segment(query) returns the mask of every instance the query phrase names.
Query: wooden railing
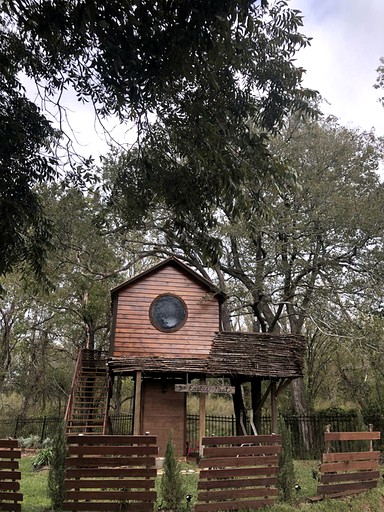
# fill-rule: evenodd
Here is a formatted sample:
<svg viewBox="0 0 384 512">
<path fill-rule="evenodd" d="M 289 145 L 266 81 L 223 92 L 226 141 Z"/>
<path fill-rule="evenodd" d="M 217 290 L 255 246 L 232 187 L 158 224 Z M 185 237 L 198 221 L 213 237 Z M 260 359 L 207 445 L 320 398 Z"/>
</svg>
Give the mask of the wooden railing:
<svg viewBox="0 0 384 512">
<path fill-rule="evenodd" d="M 17 440 L 5 439 L 0 439 L 0 479 L 1 483 L 0 492 L 0 510 L 7 511 L 21 511 L 21 501 L 23 501 L 23 496 L 20 492 L 20 482 L 21 474 L 19 470 L 19 460 L 21 456 L 21 451 L 18 447 Z"/>
<path fill-rule="evenodd" d="M 66 462 L 65 492 L 63 510 L 72 512 L 81 511 L 93 512 L 98 511 L 119 512 L 129 510 L 140 512 L 153 512 L 156 499 L 155 480 L 157 472 L 155 463 L 158 452 L 157 440 L 155 436 L 120 436 L 98 435 L 69 435 L 67 439 L 68 443 L 68 456 Z"/>
<path fill-rule="evenodd" d="M 240 436 L 206 437 L 202 439 L 203 449 L 203 456 L 199 463 L 200 473 L 198 487 L 198 499 L 195 508 L 195 512 L 212 512 L 222 510 L 252 510 L 273 504 L 278 492 L 277 488 L 278 470 L 278 459 L 281 448 L 281 435 L 260 435 L 258 436 Z"/>
<path fill-rule="evenodd" d="M 74 399 L 75 390 L 77 386 L 78 380 L 82 370 L 83 362 L 83 349 L 79 349 L 78 355 L 74 373 L 73 375 L 70 394 L 68 398 L 67 404 L 64 421 L 67 425 L 72 416 Z"/>
</svg>

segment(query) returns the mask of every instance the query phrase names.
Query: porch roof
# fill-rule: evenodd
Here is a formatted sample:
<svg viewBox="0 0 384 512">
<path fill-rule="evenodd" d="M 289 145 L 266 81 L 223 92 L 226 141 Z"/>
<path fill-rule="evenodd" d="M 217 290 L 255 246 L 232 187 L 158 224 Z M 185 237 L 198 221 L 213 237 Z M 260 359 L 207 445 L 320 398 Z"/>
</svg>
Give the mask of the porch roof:
<svg viewBox="0 0 384 512">
<path fill-rule="evenodd" d="M 213 376 L 238 376 L 257 377 L 266 379 L 271 378 L 295 378 L 303 376 L 303 369 L 305 345 L 303 336 L 286 334 L 253 333 L 246 332 L 219 332 L 215 334 L 210 352 L 207 358 L 148 357 L 111 358 L 108 365 L 112 371 L 129 373 L 136 371 L 165 374 L 176 373 L 189 373 L 202 374 Z"/>
</svg>

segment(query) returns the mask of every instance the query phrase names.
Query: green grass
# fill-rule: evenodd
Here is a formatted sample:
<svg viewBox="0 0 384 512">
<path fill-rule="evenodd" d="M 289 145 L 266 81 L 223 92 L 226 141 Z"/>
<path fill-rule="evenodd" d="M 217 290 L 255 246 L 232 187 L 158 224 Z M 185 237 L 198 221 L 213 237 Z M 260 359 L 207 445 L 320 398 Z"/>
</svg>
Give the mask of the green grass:
<svg viewBox="0 0 384 512">
<path fill-rule="evenodd" d="M 50 500 L 47 493 L 47 487 L 48 469 L 43 469 L 37 472 L 33 469 L 32 464 L 35 458 L 34 456 L 21 457 L 20 468 L 22 474 L 21 483 L 21 491 L 23 495 L 22 512 L 42 512 L 50 509 Z"/>
<path fill-rule="evenodd" d="M 349 498 L 330 500 L 314 503 L 309 503 L 308 498 L 316 495 L 317 481 L 314 477 L 318 468 L 318 461 L 295 461 L 296 482 L 302 488 L 297 492 L 295 503 L 291 505 L 285 504 L 278 504 L 265 510 L 265 512 L 293 512 L 297 511 L 304 512 L 381 512 L 384 508 L 384 480 L 380 479 L 378 489 Z M 32 465 L 34 457 L 28 456 L 21 459 L 20 466 L 22 474 L 21 487 L 24 497 L 22 512 L 45 512 L 50 510 L 50 500 L 47 494 L 47 484 L 48 470 L 44 469 L 37 472 L 33 470 Z M 197 473 L 190 473 L 196 467 L 192 464 L 181 464 L 185 473 L 186 493 L 193 495 L 193 502 L 196 497 L 197 479 Z M 158 481 L 156 487 L 159 488 Z"/>
</svg>

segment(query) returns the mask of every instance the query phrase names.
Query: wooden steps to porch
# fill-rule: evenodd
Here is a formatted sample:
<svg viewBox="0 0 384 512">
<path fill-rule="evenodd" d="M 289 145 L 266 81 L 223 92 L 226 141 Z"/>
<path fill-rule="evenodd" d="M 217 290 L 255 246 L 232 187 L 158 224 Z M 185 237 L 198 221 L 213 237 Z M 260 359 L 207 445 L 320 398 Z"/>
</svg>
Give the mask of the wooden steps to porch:
<svg viewBox="0 0 384 512">
<path fill-rule="evenodd" d="M 104 433 L 105 416 L 108 402 L 109 381 L 107 367 L 107 354 L 100 351 L 93 351 L 81 349 L 79 353 L 75 371 L 72 383 L 71 393 L 68 401 L 66 415 L 66 430 L 67 434 L 100 434 Z"/>
</svg>

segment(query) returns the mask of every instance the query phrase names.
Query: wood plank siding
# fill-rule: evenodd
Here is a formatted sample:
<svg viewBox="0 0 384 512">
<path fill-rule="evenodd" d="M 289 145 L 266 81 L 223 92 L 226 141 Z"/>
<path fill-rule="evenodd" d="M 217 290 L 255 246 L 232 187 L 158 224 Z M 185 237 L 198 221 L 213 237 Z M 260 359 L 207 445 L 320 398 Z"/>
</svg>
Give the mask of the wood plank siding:
<svg viewBox="0 0 384 512">
<path fill-rule="evenodd" d="M 220 328 L 219 300 L 205 284 L 196 279 L 191 279 L 191 275 L 178 265 L 170 264 L 157 267 L 154 271 L 141 275 L 140 279 L 134 279 L 119 287 L 113 295 L 114 307 L 114 322 L 111 339 L 111 358 L 134 357 L 169 357 L 208 358 L 214 335 Z M 188 315 L 185 324 L 178 330 L 174 332 L 162 332 L 154 327 L 150 321 L 149 312 L 152 301 L 162 294 L 172 294 L 181 298 L 187 306 Z"/>
</svg>

